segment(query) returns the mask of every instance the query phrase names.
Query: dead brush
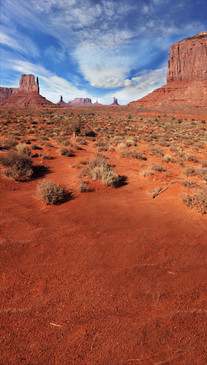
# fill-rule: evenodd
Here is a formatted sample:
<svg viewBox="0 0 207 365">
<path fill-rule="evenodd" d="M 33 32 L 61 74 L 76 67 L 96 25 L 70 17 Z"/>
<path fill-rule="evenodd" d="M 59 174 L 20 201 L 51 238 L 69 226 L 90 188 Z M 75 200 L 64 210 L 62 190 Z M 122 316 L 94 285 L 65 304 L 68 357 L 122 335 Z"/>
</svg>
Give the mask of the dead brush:
<svg viewBox="0 0 207 365">
<path fill-rule="evenodd" d="M 25 150 L 25 146 L 21 147 L 21 145 L 19 145 L 20 147 L 15 151 L 10 151 L 6 154 L 0 157 L 0 163 L 6 168 L 5 173 L 6 176 L 11 177 L 15 180 L 19 180 L 30 179 L 33 173 L 33 162 L 29 152 L 29 148 L 27 151 L 28 146 Z"/>
<path fill-rule="evenodd" d="M 120 186 L 121 182 L 123 181 L 123 177 L 120 176 L 116 174 L 113 170 L 113 166 L 109 164 L 108 160 L 105 156 L 101 154 L 97 154 L 95 158 L 92 158 L 89 162 L 87 166 L 83 167 L 79 175 L 79 177 L 88 176 L 94 180 L 102 180 L 102 183 L 106 186 L 116 187 Z"/>
<path fill-rule="evenodd" d="M 180 197 L 185 205 L 191 209 L 195 207 L 197 211 L 202 214 L 207 214 L 207 186 L 204 187 L 199 189 L 192 195 L 186 194 Z"/>
<path fill-rule="evenodd" d="M 145 152 L 140 151 L 125 149 L 127 150 L 122 151 L 120 155 L 123 158 L 132 158 L 140 160 L 147 160 L 147 156 L 146 158 L 143 154 Z"/>
<path fill-rule="evenodd" d="M 168 187 L 166 187 L 164 188 L 160 186 L 160 187 L 155 188 L 152 192 L 152 195 L 153 199 L 157 196 L 159 195 L 168 189 Z"/>
<path fill-rule="evenodd" d="M 48 205 L 56 205 L 61 203 L 66 200 L 67 197 L 71 196 L 71 193 L 64 188 L 56 184 L 52 181 L 47 179 L 45 179 L 37 184 L 37 194 L 41 201 L 47 204 Z"/>
</svg>

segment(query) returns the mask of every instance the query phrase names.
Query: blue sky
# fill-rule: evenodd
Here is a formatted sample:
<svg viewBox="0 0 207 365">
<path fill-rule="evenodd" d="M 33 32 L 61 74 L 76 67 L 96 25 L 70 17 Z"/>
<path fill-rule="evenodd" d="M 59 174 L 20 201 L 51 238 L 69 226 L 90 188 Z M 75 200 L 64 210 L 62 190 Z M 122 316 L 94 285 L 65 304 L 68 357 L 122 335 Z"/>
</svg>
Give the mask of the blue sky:
<svg viewBox="0 0 207 365">
<path fill-rule="evenodd" d="M 206 0 L 77 0 L 3 0 L 0 6 L 1 12 L 0 40 L 1 44 L 1 86 L 18 87 L 19 79 L 22 73 L 32 73 L 39 77 L 41 94 L 53 102 L 57 102 L 61 93 L 66 102 L 76 97 L 89 97 L 104 104 L 111 103 L 113 95 L 117 97 L 121 105 L 137 99 L 166 83 L 167 62 L 170 45 L 175 42 L 203 31 L 207 31 L 207 11 Z"/>
</svg>

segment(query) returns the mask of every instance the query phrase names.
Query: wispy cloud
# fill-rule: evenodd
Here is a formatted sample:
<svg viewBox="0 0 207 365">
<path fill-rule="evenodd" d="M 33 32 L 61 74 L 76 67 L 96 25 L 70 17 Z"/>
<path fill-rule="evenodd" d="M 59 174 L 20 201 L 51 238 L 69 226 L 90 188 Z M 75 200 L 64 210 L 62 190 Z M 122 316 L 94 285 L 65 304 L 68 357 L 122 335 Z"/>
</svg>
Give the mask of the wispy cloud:
<svg viewBox="0 0 207 365">
<path fill-rule="evenodd" d="M 166 66 L 162 67 L 162 68 L 154 70 L 145 70 L 141 76 L 135 77 L 130 80 L 125 81 L 126 86 L 125 88 L 116 93 L 116 96 L 119 100 L 121 104 L 125 104 L 130 102 L 130 101 L 139 99 L 151 92 L 155 89 L 165 84 L 166 82 L 167 67 Z"/>
<path fill-rule="evenodd" d="M 163 62 L 167 62 L 169 47 L 171 43 L 206 29 L 206 16 L 196 17 L 194 9 L 198 8 L 195 3 L 184 0 L 178 2 L 169 0 L 109 0 L 15 0 L 4 0 L 1 5 L 1 19 L 3 26 L 2 46 L 5 52 L 4 65 L 9 71 L 39 74 L 44 90 L 45 96 L 52 95 L 53 101 L 55 96 L 50 92 L 54 88 L 54 93 L 64 93 L 70 99 L 74 96 L 88 96 L 95 95 L 97 89 L 102 92 L 104 100 L 112 96 L 113 89 L 122 88 L 117 95 L 123 103 L 130 101 L 130 98 L 138 98 L 165 82 L 165 75 L 161 75 L 163 68 Z M 205 4 L 205 0 L 199 0 L 199 3 Z M 81 81 L 85 85 L 84 90 Z M 72 76 L 68 78 L 69 72 Z"/>
</svg>

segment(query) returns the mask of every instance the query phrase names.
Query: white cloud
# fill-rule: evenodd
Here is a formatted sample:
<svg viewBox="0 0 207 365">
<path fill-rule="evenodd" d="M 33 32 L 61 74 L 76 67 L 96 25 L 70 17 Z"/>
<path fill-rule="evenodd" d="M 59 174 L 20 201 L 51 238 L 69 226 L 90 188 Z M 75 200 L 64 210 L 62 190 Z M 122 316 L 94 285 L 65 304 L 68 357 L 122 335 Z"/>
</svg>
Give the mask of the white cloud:
<svg viewBox="0 0 207 365">
<path fill-rule="evenodd" d="M 79 70 L 84 77 L 89 82 L 91 86 L 99 88 L 115 88 L 124 86 L 124 80 L 129 72 L 133 62 L 132 57 L 116 52 L 109 51 L 108 49 L 102 49 L 98 47 L 92 47 L 83 45 L 78 46 L 74 53 L 74 57 L 79 66 Z"/>
<path fill-rule="evenodd" d="M 30 56 L 37 56 L 39 52 L 36 46 L 32 40 L 25 35 L 15 34 L 12 33 L 12 30 L 10 30 L 10 33 L 5 31 L 5 27 L 1 27 L 3 31 L 0 34 L 0 44 L 5 45 L 14 50 L 17 51 L 22 54 L 30 54 Z"/>
<path fill-rule="evenodd" d="M 141 98 L 154 90 L 159 87 L 165 84 L 166 84 L 166 79 L 167 69 L 165 65 L 164 67 L 163 67 L 159 69 L 149 71 L 145 71 L 142 75 L 137 77 L 133 77 L 132 80 L 126 80 L 126 87 L 116 93 L 116 96 L 121 104 L 126 104 L 130 102 L 130 101 L 137 100 Z M 128 84 L 127 86 L 127 81 L 129 81 Z"/>
</svg>

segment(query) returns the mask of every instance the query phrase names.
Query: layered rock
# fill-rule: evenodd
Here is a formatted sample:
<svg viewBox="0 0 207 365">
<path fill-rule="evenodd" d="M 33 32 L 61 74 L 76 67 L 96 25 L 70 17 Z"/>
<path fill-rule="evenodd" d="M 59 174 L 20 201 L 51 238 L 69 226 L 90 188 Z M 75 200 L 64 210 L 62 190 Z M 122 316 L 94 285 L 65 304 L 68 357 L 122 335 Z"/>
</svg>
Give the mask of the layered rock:
<svg viewBox="0 0 207 365">
<path fill-rule="evenodd" d="M 33 107 L 31 108 L 40 107 L 51 107 L 55 105 L 39 94 L 39 83 L 38 78 L 35 79 L 34 75 L 22 75 L 19 82 L 19 88 L 0 88 L 0 95 L 2 95 L 1 101 L 0 105 L 7 107 Z"/>
<path fill-rule="evenodd" d="M 148 107 L 173 106 L 205 107 L 207 107 L 207 32 L 202 32 L 193 37 L 187 38 L 172 45 L 170 49 L 169 56 L 167 78 L 167 84 L 156 90 L 144 97 L 136 101 L 129 103 L 129 105 Z"/>
<path fill-rule="evenodd" d="M 35 83 L 35 76 L 30 74 L 31 75 L 21 75 L 21 77 L 19 83 L 19 88 L 14 88 L 0 87 L 0 101 L 10 98 L 11 96 L 20 92 L 27 93 L 35 93 L 39 94 L 39 85 L 38 76 Z"/>
<path fill-rule="evenodd" d="M 38 76 L 35 83 L 35 76 L 31 74 L 27 75 L 21 75 L 21 77 L 19 83 L 19 92 L 34 93 L 38 93 L 39 95 L 39 85 Z"/>
<path fill-rule="evenodd" d="M 174 44 L 170 47 L 168 66 L 167 83 L 174 81 L 204 80 L 207 80 L 207 32 L 201 32 L 196 36 L 184 39 L 181 41 Z"/>
<path fill-rule="evenodd" d="M 58 106 L 63 107 L 85 107 L 96 106 L 100 106 L 102 105 L 97 102 L 99 101 L 97 101 L 94 103 L 91 102 L 93 101 L 89 98 L 76 98 L 68 102 L 69 103 L 64 102 L 62 95 L 61 94 L 59 102 L 57 104 Z"/>
<path fill-rule="evenodd" d="M 118 98 L 117 100 L 114 96 L 113 99 L 113 103 L 111 104 L 112 106 L 115 105 L 113 106 L 119 105 L 118 102 Z"/>
<path fill-rule="evenodd" d="M 55 106 L 54 104 L 39 94 L 34 92 L 35 93 L 30 93 L 18 92 L 10 97 L 10 98 L 3 100 L 0 104 L 1 106 L 13 108 L 13 107 L 28 108 L 51 107 Z"/>
<path fill-rule="evenodd" d="M 14 88 L 0 87 L 0 101 L 7 99 L 18 92 L 18 88 Z"/>
</svg>

